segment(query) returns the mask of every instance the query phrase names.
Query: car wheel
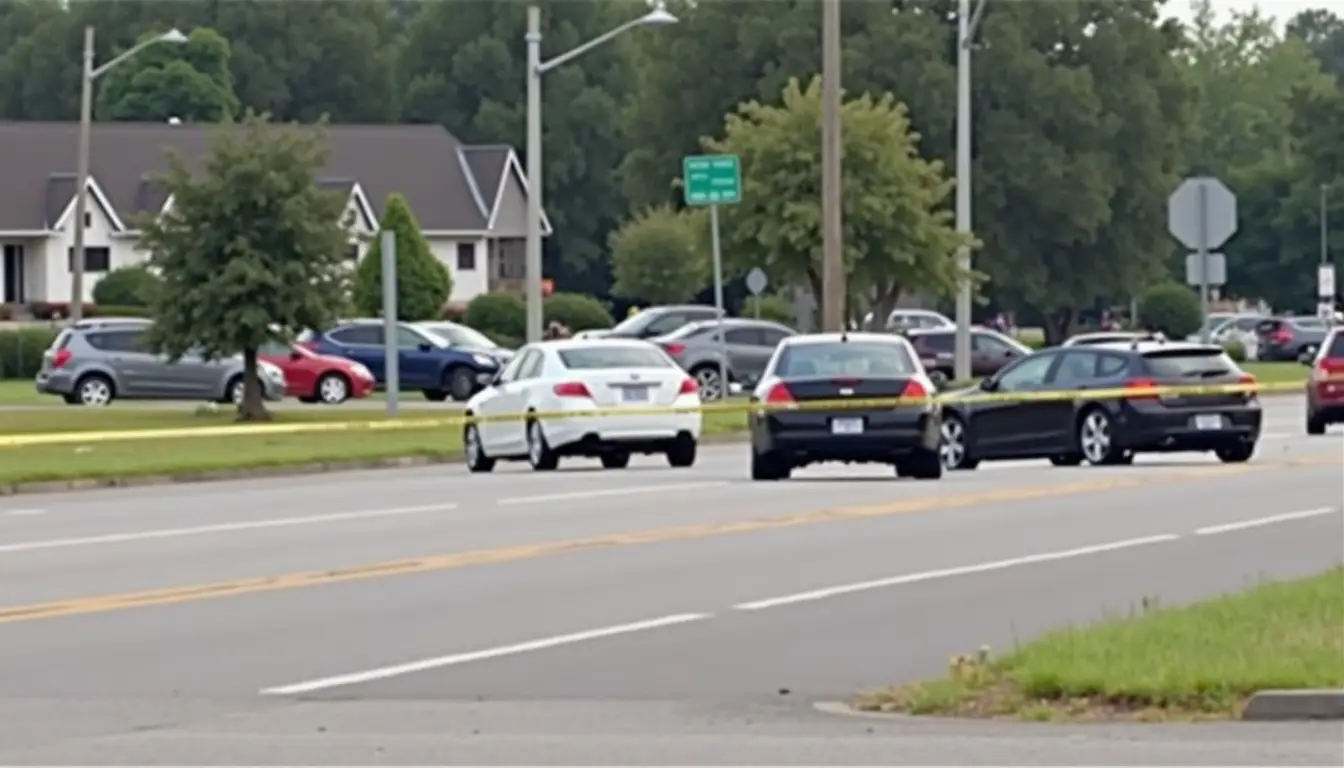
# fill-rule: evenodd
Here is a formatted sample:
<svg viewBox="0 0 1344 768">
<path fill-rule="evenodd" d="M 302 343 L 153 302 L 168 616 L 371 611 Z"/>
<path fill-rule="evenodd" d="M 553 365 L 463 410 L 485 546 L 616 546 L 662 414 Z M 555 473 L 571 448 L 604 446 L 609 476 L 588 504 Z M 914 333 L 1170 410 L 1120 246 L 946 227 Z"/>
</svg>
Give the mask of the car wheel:
<svg viewBox="0 0 1344 768">
<path fill-rule="evenodd" d="M 329 405 L 337 405 L 346 401 L 349 397 L 350 387 L 348 380 L 340 373 L 326 373 L 317 381 L 316 389 L 320 401 Z"/>
<path fill-rule="evenodd" d="M 937 390 L 941 390 L 949 383 L 950 379 L 948 375 L 943 371 L 938 369 L 934 369 L 928 373 L 931 382 Z"/>
<path fill-rule="evenodd" d="M 626 452 L 619 452 L 617 453 L 608 453 L 600 456 L 600 460 L 603 467 L 607 469 L 623 469 L 628 466 L 631 458 L 630 454 Z"/>
<path fill-rule="evenodd" d="M 1084 412 L 1078 423 L 1076 441 L 1080 454 L 1090 464 L 1097 466 L 1122 464 L 1132 462 L 1132 453 L 1126 458 L 1126 453 L 1115 445 L 1112 420 L 1102 408 L 1093 407 Z"/>
<path fill-rule="evenodd" d="M 1304 363 L 1312 360 L 1315 356 L 1317 352 L 1317 347 L 1314 345 L 1305 345 L 1298 350 L 1297 360 Z"/>
<path fill-rule="evenodd" d="M 528 421 L 527 430 L 527 438 L 528 460 L 533 469 L 537 471 L 548 471 L 556 469 L 558 465 L 558 456 L 547 443 L 540 422 L 536 420 Z"/>
<path fill-rule="evenodd" d="M 978 466 L 979 461 L 969 457 L 966 428 L 961 418 L 954 416 L 948 416 L 941 425 L 941 438 L 939 452 L 943 467 L 948 471 L 973 470 Z"/>
<path fill-rule="evenodd" d="M 1312 412 L 1308 412 L 1306 420 L 1306 432 L 1310 435 L 1323 435 L 1326 431 L 1327 425 L 1324 419 Z"/>
<path fill-rule="evenodd" d="M 698 386 L 701 399 L 705 401 L 719 400 L 722 396 L 723 390 L 719 368 L 717 366 L 703 365 L 693 370 L 692 374 Z"/>
<path fill-rule="evenodd" d="M 685 468 L 693 466 L 697 458 L 698 448 L 697 440 L 688 436 L 684 435 L 675 439 L 665 455 L 670 466 L 678 468 Z"/>
<path fill-rule="evenodd" d="M 445 389 L 451 396 L 454 401 L 461 402 L 469 400 L 476 390 L 476 378 L 472 370 L 464 366 L 456 366 L 448 371 L 444 378 Z"/>
<path fill-rule="evenodd" d="M 753 450 L 751 457 L 751 479 L 755 481 L 772 481 L 788 479 L 791 473 L 791 467 L 780 459 L 769 454 L 762 454 Z"/>
<path fill-rule="evenodd" d="M 944 461 L 940 452 L 924 451 L 920 450 L 905 458 L 898 461 L 895 465 L 895 470 L 898 477 L 907 477 L 922 480 L 936 480 L 942 477 L 944 466 Z"/>
<path fill-rule="evenodd" d="M 473 424 L 469 424 L 464 427 L 463 440 L 465 463 L 470 473 L 483 473 L 492 471 L 496 461 L 486 455 L 477 426 Z"/>
<path fill-rule="evenodd" d="M 90 407 L 103 407 L 109 405 L 115 397 L 114 387 L 110 379 L 100 374 L 88 374 L 79 380 L 76 386 L 75 394 L 80 405 Z"/>
<path fill-rule="evenodd" d="M 1241 443 L 1217 449 L 1214 454 L 1224 463 L 1243 463 L 1248 461 L 1252 458 L 1257 444 L 1253 443 Z"/>
<path fill-rule="evenodd" d="M 240 405 L 243 401 L 245 395 L 244 378 L 241 374 L 231 380 L 226 391 L 227 393 L 227 398 L 226 402 L 236 405 Z M 265 393 L 265 387 L 259 380 L 258 385 L 262 392 Z"/>
</svg>

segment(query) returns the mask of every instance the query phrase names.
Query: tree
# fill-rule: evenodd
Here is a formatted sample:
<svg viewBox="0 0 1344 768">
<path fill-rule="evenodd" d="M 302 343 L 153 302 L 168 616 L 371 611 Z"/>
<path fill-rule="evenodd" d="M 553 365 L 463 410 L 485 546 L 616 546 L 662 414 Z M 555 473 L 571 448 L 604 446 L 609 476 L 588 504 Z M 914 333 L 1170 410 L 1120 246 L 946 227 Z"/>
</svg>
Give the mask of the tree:
<svg viewBox="0 0 1344 768">
<path fill-rule="evenodd" d="M 1322 8 L 1301 11 L 1289 21 L 1286 28 L 1287 36 L 1301 40 L 1318 60 L 1323 71 L 1337 78 L 1344 75 L 1344 21 L 1335 14 Z"/>
<path fill-rule="evenodd" d="M 950 187 L 941 164 L 920 159 L 904 108 L 889 94 L 877 99 L 867 95 L 844 102 L 841 113 L 843 154 L 846 159 L 842 190 L 844 262 L 854 290 L 874 295 L 875 310 L 886 314 L 904 292 L 919 290 L 944 295 L 955 288 L 957 276 L 954 253 L 963 240 L 952 227 L 943 205 Z M 750 101 L 726 118 L 723 138 L 704 140 L 707 152 L 739 155 L 743 168 L 743 203 L 722 209 L 726 269 L 739 274 L 757 265 L 767 270 L 781 286 L 805 285 L 818 297 L 822 296 L 820 164 L 820 78 L 814 78 L 805 90 L 796 79 L 785 86 L 779 108 Z"/>
<path fill-rule="evenodd" d="M 380 234 L 359 263 L 355 277 L 354 300 L 357 309 L 366 315 L 381 316 L 383 312 L 381 232 L 395 232 L 396 252 L 397 320 L 408 321 L 438 319 L 451 293 L 453 281 L 448 270 L 433 254 L 404 196 L 394 193 L 388 199 L 380 226 Z"/>
<path fill-rule="evenodd" d="M 158 218 L 144 217 L 139 246 L 150 254 L 149 263 L 165 281 L 152 306 L 156 320 L 149 333 L 152 345 L 175 361 L 192 349 L 209 359 L 238 354 L 243 356 L 245 393 L 237 411 L 240 421 L 267 420 L 257 374 L 257 348 L 291 330 L 327 326 L 344 304 L 348 295 L 346 255 L 347 232 L 340 221 L 346 202 L 343 195 L 317 187 L 316 178 L 328 159 L 321 129 L 271 125 L 267 116 L 248 113 L 241 125 L 225 125 L 211 141 L 198 173 L 194 174 L 181 154 L 169 152 L 169 170 L 161 180 L 175 201 L 172 209 Z"/>
<path fill-rule="evenodd" d="M 228 41 L 208 27 L 192 30 L 187 43 L 180 45 L 156 44 L 145 49 L 108 72 L 98 90 L 97 115 L 102 120 L 161 122 L 176 117 L 188 122 L 217 122 L 232 119 L 240 108 L 229 67 L 231 53 Z M 142 40 L 162 33 L 150 32 L 142 36 Z"/>
<path fill-rule="evenodd" d="M 1198 331 L 1202 324 L 1202 319 L 1199 299 L 1189 287 L 1173 281 L 1168 281 L 1156 285 L 1145 291 L 1139 299 L 1140 320 L 1144 327 L 1154 328 L 1171 338 L 1181 339 Z"/>
<path fill-rule="evenodd" d="M 710 278 L 708 261 L 701 243 L 705 238 L 691 227 L 702 222 L 678 213 L 667 205 L 646 210 L 628 222 L 610 237 L 614 282 L 612 294 L 628 299 L 656 304 L 671 304 L 689 301 L 704 287 Z"/>
<path fill-rule="evenodd" d="M 151 305 L 161 285 L 160 278 L 141 264 L 114 269 L 101 278 L 94 286 L 92 294 L 94 302 L 98 306 L 147 307 Z"/>
</svg>

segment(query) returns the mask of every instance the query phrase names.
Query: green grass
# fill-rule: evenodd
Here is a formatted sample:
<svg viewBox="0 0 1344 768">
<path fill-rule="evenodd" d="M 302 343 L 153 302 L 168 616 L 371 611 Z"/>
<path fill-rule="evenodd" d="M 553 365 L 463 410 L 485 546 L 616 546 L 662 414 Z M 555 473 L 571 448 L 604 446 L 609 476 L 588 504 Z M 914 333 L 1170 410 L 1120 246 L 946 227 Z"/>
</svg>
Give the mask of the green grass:
<svg viewBox="0 0 1344 768">
<path fill-rule="evenodd" d="M 1261 383 L 1285 385 L 1292 384 L 1304 384 L 1310 372 L 1308 367 L 1295 362 L 1247 362 L 1239 364 L 1246 372 L 1256 376 Z"/>
<path fill-rule="evenodd" d="M 1023 719 L 1197 719 L 1237 717 L 1248 696 L 1261 689 L 1344 688 L 1344 568 L 1337 567 L 1321 575 L 1297 581 L 1266 583 L 1240 593 L 1180 608 L 1162 609 L 1146 602 L 1133 616 L 1057 631 L 994 660 L 982 654 L 952 659 L 947 677 L 866 695 L 856 703 L 863 710 L 975 717 L 1013 717 Z"/>
</svg>

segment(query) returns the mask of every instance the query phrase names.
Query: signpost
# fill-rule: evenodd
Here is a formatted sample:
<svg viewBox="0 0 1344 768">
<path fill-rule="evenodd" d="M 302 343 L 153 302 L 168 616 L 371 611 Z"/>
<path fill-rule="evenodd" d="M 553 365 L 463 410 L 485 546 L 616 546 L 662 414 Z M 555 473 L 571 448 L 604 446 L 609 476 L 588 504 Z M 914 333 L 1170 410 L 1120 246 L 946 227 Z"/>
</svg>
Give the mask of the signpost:
<svg viewBox="0 0 1344 768">
<path fill-rule="evenodd" d="M 1318 314 L 1325 319 L 1333 321 L 1336 290 L 1336 276 L 1334 264 L 1330 263 L 1322 263 L 1318 268 Z"/>
<path fill-rule="evenodd" d="M 745 279 L 745 284 L 749 292 L 755 297 L 754 306 L 754 314 L 756 319 L 760 320 L 760 296 L 768 286 L 768 278 L 764 271 L 758 267 L 754 267 L 747 275 Z"/>
<path fill-rule="evenodd" d="M 1226 262 L 1223 254 L 1211 252 L 1227 242 L 1238 229 L 1236 196 L 1216 177 L 1192 177 L 1186 179 L 1170 196 L 1168 202 L 1168 226 L 1170 234 L 1183 245 L 1195 252 L 1187 258 L 1187 282 L 1200 287 L 1202 316 L 1205 321 L 1202 332 L 1202 341 L 1208 344 L 1210 330 L 1207 323 L 1209 308 L 1210 287 L 1226 283 Z"/>
<path fill-rule="evenodd" d="M 707 156 L 688 156 L 683 158 L 683 186 L 685 202 L 687 206 L 709 206 L 710 212 L 715 305 L 719 311 L 718 338 L 720 347 L 719 362 L 719 393 L 709 393 L 708 399 L 726 396 L 729 388 L 726 341 L 722 322 L 724 314 L 722 262 L 721 256 L 718 213 L 718 205 L 735 204 L 741 201 L 741 175 L 739 158 L 734 155 L 711 155 Z"/>
<path fill-rule="evenodd" d="M 381 234 L 381 246 L 380 250 L 383 300 L 385 373 L 386 407 L 389 418 L 396 417 L 398 409 L 399 385 L 399 349 L 397 329 L 397 292 L 396 241 L 395 232 L 385 229 Z"/>
</svg>

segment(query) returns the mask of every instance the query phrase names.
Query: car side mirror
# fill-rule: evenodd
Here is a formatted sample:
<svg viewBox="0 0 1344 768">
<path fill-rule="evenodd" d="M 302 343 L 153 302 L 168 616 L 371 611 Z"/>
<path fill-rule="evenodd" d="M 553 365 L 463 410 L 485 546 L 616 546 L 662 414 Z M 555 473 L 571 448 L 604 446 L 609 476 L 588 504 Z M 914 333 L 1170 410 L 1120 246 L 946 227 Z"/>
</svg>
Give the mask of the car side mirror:
<svg viewBox="0 0 1344 768">
<path fill-rule="evenodd" d="M 432 347 L 429 343 L 425 342 L 421 342 L 418 346 L 419 351 L 423 352 L 427 352 L 431 351 Z"/>
</svg>

